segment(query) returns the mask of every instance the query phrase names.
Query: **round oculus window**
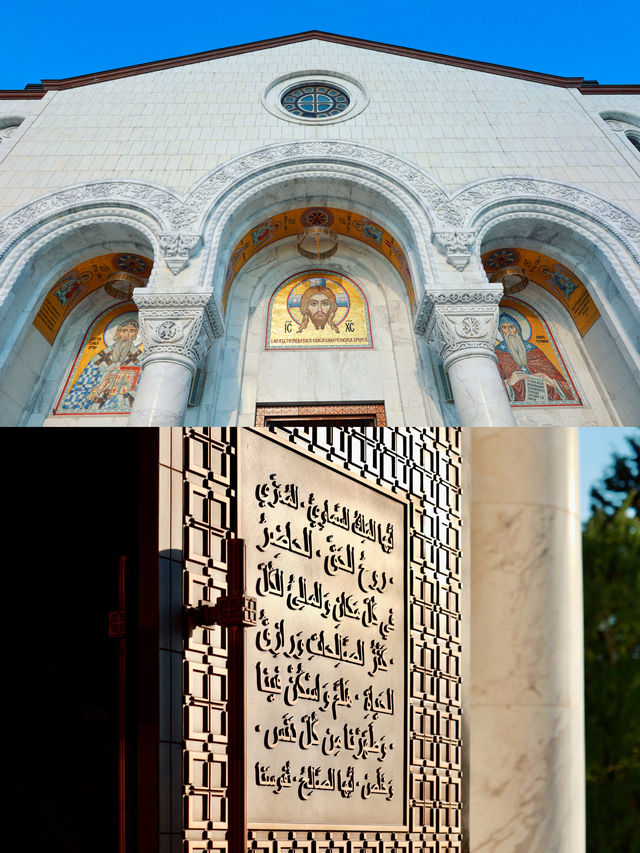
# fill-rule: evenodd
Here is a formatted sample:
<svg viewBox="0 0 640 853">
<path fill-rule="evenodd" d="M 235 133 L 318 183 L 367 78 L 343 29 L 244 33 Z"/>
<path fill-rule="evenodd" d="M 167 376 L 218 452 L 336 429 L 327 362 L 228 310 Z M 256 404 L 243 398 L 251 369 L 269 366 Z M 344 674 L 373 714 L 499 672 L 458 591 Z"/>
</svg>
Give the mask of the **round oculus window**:
<svg viewBox="0 0 640 853">
<path fill-rule="evenodd" d="M 338 116 L 349 106 L 350 102 L 348 95 L 339 88 L 320 84 L 311 84 L 302 86 L 293 87 L 285 92 L 281 99 L 282 106 L 289 114 L 303 118 L 326 118 Z"/>
</svg>

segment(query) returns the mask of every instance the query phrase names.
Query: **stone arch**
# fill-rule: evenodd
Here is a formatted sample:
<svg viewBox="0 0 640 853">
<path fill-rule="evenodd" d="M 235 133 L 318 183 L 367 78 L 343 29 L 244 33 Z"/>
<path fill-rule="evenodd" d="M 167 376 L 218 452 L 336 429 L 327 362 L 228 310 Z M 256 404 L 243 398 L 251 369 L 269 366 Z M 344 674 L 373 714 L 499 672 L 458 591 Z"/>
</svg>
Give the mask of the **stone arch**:
<svg viewBox="0 0 640 853">
<path fill-rule="evenodd" d="M 564 227 L 567 232 L 573 231 L 584 236 L 613 266 L 619 256 L 628 256 L 635 266 L 640 267 L 640 221 L 620 207 L 595 194 L 567 184 L 526 178 L 504 178 L 497 180 L 489 179 L 472 184 L 457 193 L 439 215 L 446 216 L 452 225 L 474 232 L 476 250 L 488 231 L 497 220 L 510 217 L 554 222 Z"/>
<path fill-rule="evenodd" d="M 281 210 L 316 205 L 341 207 L 370 216 L 386 228 L 405 247 L 416 291 L 417 303 L 438 276 L 430 238 L 436 223 L 435 208 L 447 202 L 447 195 L 432 179 L 417 167 L 387 153 L 364 145 L 335 142 L 310 142 L 270 146 L 232 161 L 199 182 L 184 200 L 186 205 L 201 212 L 194 229 L 202 231 L 209 254 L 201 268 L 199 288 L 212 290 L 217 304 L 221 306 L 228 253 L 241 237 L 260 221 Z"/>
<path fill-rule="evenodd" d="M 78 335 L 83 336 L 87 319 L 91 313 L 105 307 L 111 298 L 100 290 L 88 296 L 72 308 L 53 339 L 49 342 L 34 325 L 34 320 L 49 290 L 59 277 L 78 263 L 113 252 L 128 252 L 143 255 L 153 262 L 159 255 L 158 220 L 137 211 L 103 207 L 73 210 L 58 216 L 50 215 L 30 228 L 24 223 L 4 245 L 4 255 L 0 264 L 0 281 L 2 349 L 0 353 L 0 396 L 6 424 L 43 423 L 53 402 L 52 396 L 66 369 Z"/>
<path fill-rule="evenodd" d="M 412 300 L 406 288 L 403 297 L 409 309 L 405 320 L 411 345 L 416 351 L 409 371 L 414 375 L 420 363 L 419 344 L 412 338 L 411 325 L 426 290 L 433 287 L 440 273 L 438 255 L 431 241 L 437 206 L 446 203 L 446 193 L 420 169 L 396 157 L 365 145 L 315 141 L 274 145 L 232 160 L 201 180 L 183 200 L 189 215 L 188 227 L 202 234 L 204 248 L 196 288 L 211 293 L 220 316 L 225 316 L 225 337 L 215 343 L 208 357 L 205 401 L 199 411 L 188 412 L 188 419 L 210 418 L 215 410 L 216 422 L 250 423 L 247 390 L 256 379 L 248 372 L 240 384 L 239 374 L 223 368 L 233 350 L 240 365 L 247 355 L 249 325 L 253 329 L 258 306 L 242 302 L 246 312 L 239 323 L 232 309 L 234 297 L 250 285 L 263 296 L 260 274 L 251 272 L 252 281 L 236 278 L 226 305 L 223 299 L 228 260 L 241 238 L 266 219 L 287 210 L 319 206 L 344 210 L 364 216 L 381 226 L 401 246 L 407 257 L 415 298 Z M 274 242 L 268 249 L 280 256 L 283 264 L 305 267 L 305 261 L 290 247 L 291 239 Z M 261 254 L 261 263 L 272 265 L 266 247 Z M 387 259 L 382 259 L 392 277 L 397 274 Z M 341 245 L 349 243 L 352 256 L 356 241 L 346 238 Z M 436 389 L 424 392 L 428 400 L 437 397 Z M 402 416 L 399 402 L 394 411 L 396 423 Z M 340 252 L 330 260 L 340 270 Z M 211 398 L 227 401 L 212 409 Z M 417 415 L 409 422 L 424 422 L 424 413 Z M 421 395 L 414 408 L 426 405 Z M 239 409 L 227 402 L 232 398 L 238 401 Z M 441 420 L 439 413 L 430 417 L 432 422 Z M 319 361 L 327 361 L 326 353 L 321 354 Z M 241 274 L 249 273 L 247 264 Z"/>
<path fill-rule="evenodd" d="M 204 407 L 191 419 L 251 426 L 257 404 L 311 404 L 384 402 L 386 415 L 395 423 L 407 421 L 436 423 L 443 419 L 438 409 L 438 389 L 420 374 L 420 341 L 411 333 L 411 312 L 403 280 L 385 258 L 362 243 L 352 240 L 342 252 L 320 262 L 307 261 L 299 255 L 293 238 L 278 241 L 252 257 L 234 282 L 234 294 L 227 308 L 225 337 L 215 342 L 209 355 L 206 399 L 210 400 L 211 408 Z M 298 351 L 266 348 L 265 343 L 270 300 L 278 286 L 293 274 L 319 269 L 351 278 L 363 293 L 370 311 L 373 346 L 356 349 L 312 350 L 302 348 Z"/>
<path fill-rule="evenodd" d="M 640 370 L 640 343 L 637 332 L 640 321 L 640 225 L 628 213 L 593 195 L 573 188 L 547 182 L 514 182 L 519 184 L 515 198 L 499 194 L 496 183 L 471 203 L 471 195 L 467 196 L 466 224 L 476 233 L 474 261 L 481 268 L 480 253 L 506 246 L 537 250 L 553 258 L 575 273 L 584 284 L 600 313 L 600 318 L 580 339 L 591 371 L 602 388 L 604 403 L 612 403 L 619 420 L 613 415 L 613 423 L 636 423 L 640 415 L 640 389 L 636 378 Z M 523 193 L 522 183 L 531 191 L 530 184 L 536 184 L 536 195 Z M 556 198 L 542 197 L 549 187 Z"/>
<path fill-rule="evenodd" d="M 184 218 L 184 204 L 177 194 L 159 185 L 134 181 L 104 181 L 73 186 L 51 192 L 23 205 L 0 220 L 0 270 L 4 266 L 18 243 L 28 250 L 37 242 L 43 239 L 53 239 L 50 235 L 64 227 L 73 225 L 73 221 L 86 221 L 92 217 L 111 216 L 124 221 L 136 222 L 141 230 L 147 228 L 150 233 L 157 234 L 171 230 L 174 222 Z"/>
</svg>

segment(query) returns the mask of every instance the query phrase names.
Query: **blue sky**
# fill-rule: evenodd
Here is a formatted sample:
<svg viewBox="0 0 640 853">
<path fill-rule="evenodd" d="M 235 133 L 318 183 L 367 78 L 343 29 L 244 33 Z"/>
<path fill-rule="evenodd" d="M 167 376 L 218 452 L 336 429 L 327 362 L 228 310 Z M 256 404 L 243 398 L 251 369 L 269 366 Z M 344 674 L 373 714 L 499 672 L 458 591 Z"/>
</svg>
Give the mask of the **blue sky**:
<svg viewBox="0 0 640 853">
<path fill-rule="evenodd" d="M 579 430 L 580 453 L 580 470 L 581 516 L 584 522 L 589 516 L 589 495 L 591 487 L 600 480 L 610 464 L 613 452 L 623 455 L 628 455 L 629 449 L 625 436 L 633 436 L 640 439 L 640 429 L 624 428 L 583 428 Z"/>
<path fill-rule="evenodd" d="M 631 0 L 610 0 L 605 4 L 589 0 L 579 3 L 556 0 L 537 0 L 536 4 L 499 0 L 487 3 L 445 0 L 396 0 L 392 3 L 381 0 L 321 0 L 298 5 L 295 11 L 284 3 L 230 2 L 183 0 L 178 3 L 112 0 L 106 4 L 65 0 L 55 3 L 34 0 L 28 3 L 5 3 L 2 13 L 2 50 L 0 56 L 0 88 L 21 88 L 42 78 L 61 78 L 315 29 L 553 74 L 597 79 L 601 83 L 640 83 L 640 53 L 636 39 L 640 23 L 640 4 Z"/>
</svg>

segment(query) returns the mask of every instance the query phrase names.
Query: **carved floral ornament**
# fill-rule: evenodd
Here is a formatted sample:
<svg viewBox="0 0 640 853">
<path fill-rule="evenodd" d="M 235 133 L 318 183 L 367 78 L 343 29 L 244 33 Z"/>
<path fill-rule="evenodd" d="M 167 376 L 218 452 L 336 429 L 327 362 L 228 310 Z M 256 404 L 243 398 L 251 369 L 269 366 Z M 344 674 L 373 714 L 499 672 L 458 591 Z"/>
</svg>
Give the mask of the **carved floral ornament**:
<svg viewBox="0 0 640 853">
<path fill-rule="evenodd" d="M 38 239 L 38 228 L 62 213 L 89 207 L 115 206 L 147 214 L 160 226 L 156 233 L 166 262 L 174 275 L 185 268 L 200 244 L 204 225 L 211 213 L 232 190 L 255 178 L 266 181 L 274 169 L 290 168 L 292 176 L 304 164 L 305 169 L 315 166 L 328 175 L 347 166 L 367 171 L 373 181 L 381 175 L 385 182 L 375 184 L 377 191 L 389 194 L 394 186 L 415 204 L 415 210 L 432 225 L 434 243 L 454 267 L 462 270 L 474 252 L 478 233 L 473 224 L 488 207 L 518 201 L 536 215 L 537 205 L 552 205 L 596 222 L 627 248 L 640 264 L 640 223 L 628 213 L 605 199 L 589 192 L 557 182 L 526 178 L 487 179 L 473 184 L 451 197 L 419 167 L 386 152 L 355 143 L 312 141 L 270 146 L 231 161 L 204 178 L 184 198 L 161 186 L 141 182 L 103 181 L 53 192 L 9 214 L 0 221 L 0 253 L 4 256 L 11 247 L 23 239 L 35 243 Z"/>
<path fill-rule="evenodd" d="M 144 351 L 144 362 L 151 359 L 178 357 L 194 366 L 204 357 L 214 340 L 222 335 L 223 330 L 219 315 L 210 294 L 157 293 L 147 291 L 135 293 L 134 298 L 138 306 L 138 316 Z"/>
<path fill-rule="evenodd" d="M 455 358 L 467 355 L 480 355 L 495 358 L 493 351 L 497 327 L 499 304 L 502 294 L 502 288 L 488 290 L 442 291 L 426 295 L 424 304 L 421 308 L 420 323 L 415 325 L 416 333 L 424 336 L 428 344 L 446 364 Z"/>
<path fill-rule="evenodd" d="M 202 243 L 202 239 L 200 235 L 196 233 L 184 232 L 171 232 L 159 234 L 160 247 L 165 261 L 174 276 L 188 266 L 190 257 L 194 255 Z"/>
</svg>

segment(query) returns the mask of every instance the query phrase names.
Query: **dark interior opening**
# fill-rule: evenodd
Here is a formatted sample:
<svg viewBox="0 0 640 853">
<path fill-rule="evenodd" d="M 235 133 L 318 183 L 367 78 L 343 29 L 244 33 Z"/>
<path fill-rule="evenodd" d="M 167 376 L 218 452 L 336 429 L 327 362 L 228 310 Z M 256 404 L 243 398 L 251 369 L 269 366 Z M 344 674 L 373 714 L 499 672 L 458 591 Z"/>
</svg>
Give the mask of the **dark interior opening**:
<svg viewBox="0 0 640 853">
<path fill-rule="evenodd" d="M 92 429 L 44 430 L 4 430 L 6 485 L 12 493 L 12 522 L 9 529 L 14 551 L 5 570 L 9 580 L 5 603 L 10 631 L 8 722 L 7 733 L 15 754 L 7 781 L 14 791 L 15 808 L 8 811 L 10 821 L 30 849 L 60 850 L 69 853 L 113 853 L 118 850 L 118 718 L 119 640 L 108 637 L 108 613 L 118 609 L 118 565 L 121 554 L 127 556 L 127 717 L 128 849 L 135 849 L 136 775 L 137 631 L 138 435 L 136 430 Z"/>
</svg>

